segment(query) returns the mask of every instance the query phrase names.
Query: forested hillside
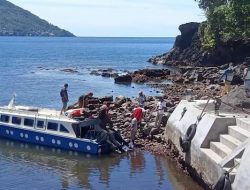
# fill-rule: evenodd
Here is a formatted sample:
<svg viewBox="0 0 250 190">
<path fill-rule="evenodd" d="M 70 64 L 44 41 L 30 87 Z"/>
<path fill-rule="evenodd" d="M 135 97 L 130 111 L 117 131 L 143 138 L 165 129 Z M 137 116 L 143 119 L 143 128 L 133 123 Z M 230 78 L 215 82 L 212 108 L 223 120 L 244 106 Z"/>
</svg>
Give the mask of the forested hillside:
<svg viewBox="0 0 250 190">
<path fill-rule="evenodd" d="M 214 48 L 218 42 L 223 41 L 233 40 L 237 40 L 242 39 L 242 40 L 250 38 L 250 0 L 195 0 L 199 3 L 199 7 L 203 9 L 207 17 L 207 21 L 203 23 L 200 27 L 201 36 L 202 44 L 204 48 Z"/>
<path fill-rule="evenodd" d="M 74 36 L 73 34 L 69 32 L 51 24 L 46 21 L 41 19 L 37 16 L 5 0 L 0 0 L 0 36 L 59 36 L 63 36 L 67 37 Z"/>
</svg>

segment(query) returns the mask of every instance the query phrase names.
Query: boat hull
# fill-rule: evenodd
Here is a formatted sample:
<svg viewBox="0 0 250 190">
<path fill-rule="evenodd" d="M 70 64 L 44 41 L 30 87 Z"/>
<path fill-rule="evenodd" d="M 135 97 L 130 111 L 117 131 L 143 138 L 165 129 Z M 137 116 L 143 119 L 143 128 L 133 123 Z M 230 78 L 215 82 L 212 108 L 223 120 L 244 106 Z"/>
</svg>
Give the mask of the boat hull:
<svg viewBox="0 0 250 190">
<path fill-rule="evenodd" d="M 86 153 L 91 154 L 99 154 L 108 152 L 108 147 L 105 145 L 100 145 L 94 142 L 88 141 L 83 141 L 83 140 L 66 137 L 49 134 L 38 131 L 34 131 L 22 128 L 18 128 L 6 125 L 0 124 L 0 137 L 6 138 L 23 142 L 47 146 L 57 148 L 74 151 Z"/>
</svg>

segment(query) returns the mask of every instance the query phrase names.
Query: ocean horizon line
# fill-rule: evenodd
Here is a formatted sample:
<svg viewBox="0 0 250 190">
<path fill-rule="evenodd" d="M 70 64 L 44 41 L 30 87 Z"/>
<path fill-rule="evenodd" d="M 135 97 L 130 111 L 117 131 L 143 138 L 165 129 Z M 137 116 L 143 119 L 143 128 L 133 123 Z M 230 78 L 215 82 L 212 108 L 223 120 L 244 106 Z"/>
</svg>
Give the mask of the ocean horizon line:
<svg viewBox="0 0 250 190">
<path fill-rule="evenodd" d="M 34 38 L 155 38 L 153 39 L 158 38 L 175 38 L 177 37 L 169 37 L 165 36 L 165 37 L 164 36 L 160 37 L 136 37 L 136 36 L 134 37 L 130 36 L 132 37 L 128 36 L 112 36 L 114 37 L 110 36 L 80 36 L 68 37 L 60 36 L 62 37 L 54 36 L 0 36 L 1 37 L 6 37 L 6 38 L 10 37 L 23 38 L 21 37 Z"/>
</svg>

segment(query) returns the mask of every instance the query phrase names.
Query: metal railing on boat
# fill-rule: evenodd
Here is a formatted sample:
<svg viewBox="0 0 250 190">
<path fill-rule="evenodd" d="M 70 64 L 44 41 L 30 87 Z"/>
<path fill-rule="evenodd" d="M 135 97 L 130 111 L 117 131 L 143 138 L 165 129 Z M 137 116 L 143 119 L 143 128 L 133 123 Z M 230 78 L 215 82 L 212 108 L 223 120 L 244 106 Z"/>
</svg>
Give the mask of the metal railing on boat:
<svg viewBox="0 0 250 190">
<path fill-rule="evenodd" d="M 54 114 L 50 113 L 52 114 L 47 113 L 49 114 L 38 112 L 41 111 L 47 111 L 45 110 L 31 111 L 27 110 L 11 109 L 3 107 L 0 107 L 0 112 L 3 112 L 7 114 L 9 113 L 14 114 L 18 114 L 22 115 L 33 116 L 37 117 L 42 116 L 50 118 L 54 118 L 63 119 L 71 120 L 73 119 L 66 117 L 68 116 L 61 115 L 56 113 Z M 52 110 L 52 111 L 56 112 L 56 110 Z"/>
</svg>

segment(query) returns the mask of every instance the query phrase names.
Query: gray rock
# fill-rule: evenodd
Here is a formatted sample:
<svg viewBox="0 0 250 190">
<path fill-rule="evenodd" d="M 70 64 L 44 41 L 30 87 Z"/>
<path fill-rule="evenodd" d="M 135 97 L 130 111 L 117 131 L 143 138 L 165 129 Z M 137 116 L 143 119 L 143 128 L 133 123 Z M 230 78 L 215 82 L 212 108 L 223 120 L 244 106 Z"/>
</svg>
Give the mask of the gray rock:
<svg viewBox="0 0 250 190">
<path fill-rule="evenodd" d="M 171 115 L 171 113 L 167 113 L 169 112 L 165 113 L 163 117 L 162 118 L 162 123 L 165 128 L 166 125 L 168 120 Z"/>
<path fill-rule="evenodd" d="M 155 128 L 155 127 L 151 129 L 150 134 L 151 136 L 158 135 L 159 134 L 161 130 L 159 128 Z"/>
<path fill-rule="evenodd" d="M 158 143 L 162 142 L 162 135 L 153 135 L 153 138 L 157 140 L 157 142 L 160 142 Z"/>
<path fill-rule="evenodd" d="M 152 128 L 146 125 L 143 129 L 143 133 L 146 137 L 147 136 L 149 135 Z"/>
<path fill-rule="evenodd" d="M 115 81 L 115 83 L 131 83 L 132 81 L 132 77 L 129 75 L 121 75 L 123 76 L 119 76 L 114 79 Z"/>
<path fill-rule="evenodd" d="M 130 126 L 130 122 L 125 122 L 124 124 L 124 128 L 126 128 Z"/>
<path fill-rule="evenodd" d="M 168 109 L 168 111 L 169 113 L 173 113 L 174 109 L 175 111 L 176 106 L 173 107 Z"/>
<path fill-rule="evenodd" d="M 127 117 L 131 117 L 132 115 L 132 113 L 127 113 L 123 116 Z"/>
<path fill-rule="evenodd" d="M 122 104 L 126 102 L 126 98 L 123 96 L 119 96 L 115 98 L 115 105 L 116 107 L 121 107 Z M 121 109 L 122 108 L 120 108 L 120 109 Z"/>
</svg>

